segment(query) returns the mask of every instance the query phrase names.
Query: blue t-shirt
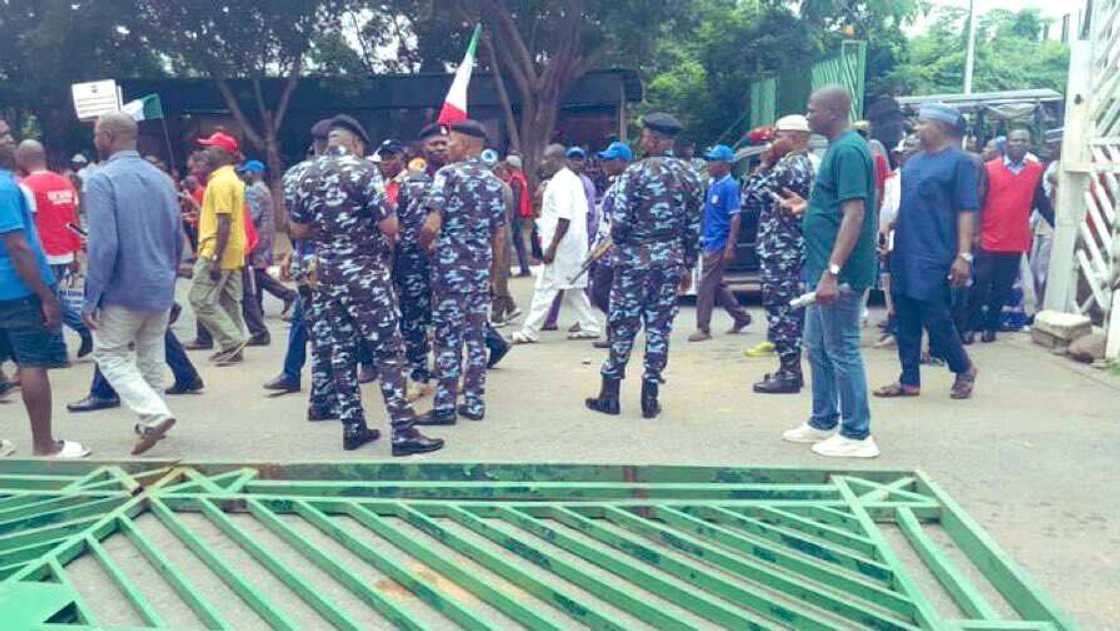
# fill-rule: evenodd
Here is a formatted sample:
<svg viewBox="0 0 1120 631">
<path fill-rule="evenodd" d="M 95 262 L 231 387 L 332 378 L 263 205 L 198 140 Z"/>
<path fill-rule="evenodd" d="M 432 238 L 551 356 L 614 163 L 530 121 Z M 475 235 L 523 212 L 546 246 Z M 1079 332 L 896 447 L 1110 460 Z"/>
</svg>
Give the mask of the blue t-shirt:
<svg viewBox="0 0 1120 631">
<path fill-rule="evenodd" d="M 936 153 L 922 152 L 911 157 L 902 169 L 901 178 L 902 193 L 895 230 L 894 247 L 890 260 L 893 292 L 918 300 L 931 301 L 944 299 L 947 294 L 949 270 L 958 253 L 958 212 L 976 212 L 978 208 L 977 181 L 977 167 L 967 154 L 953 146 Z"/>
<path fill-rule="evenodd" d="M 34 293 L 32 289 L 26 285 L 19 275 L 3 241 L 2 237 L 13 232 L 22 231 L 34 253 L 43 281 L 50 286 L 55 282 L 39 239 L 27 200 L 14 179 L 10 171 L 0 168 L 0 300 L 12 300 L 26 297 Z"/>
<path fill-rule="evenodd" d="M 705 200 L 702 239 L 703 250 L 708 253 L 724 249 L 729 235 L 731 218 L 741 213 L 741 201 L 740 188 L 736 181 L 729 174 L 709 185 Z"/>
</svg>

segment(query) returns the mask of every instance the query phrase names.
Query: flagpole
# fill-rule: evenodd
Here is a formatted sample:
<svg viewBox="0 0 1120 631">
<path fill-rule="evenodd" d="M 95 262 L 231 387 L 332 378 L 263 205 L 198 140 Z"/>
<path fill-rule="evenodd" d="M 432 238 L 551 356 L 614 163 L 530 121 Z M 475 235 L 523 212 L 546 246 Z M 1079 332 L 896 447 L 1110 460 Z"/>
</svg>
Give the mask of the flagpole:
<svg viewBox="0 0 1120 631">
<path fill-rule="evenodd" d="M 163 132 L 169 153 L 170 169 L 174 178 L 178 176 L 174 153 L 170 138 L 166 121 L 166 116 L 161 116 L 160 119 Z"/>
</svg>

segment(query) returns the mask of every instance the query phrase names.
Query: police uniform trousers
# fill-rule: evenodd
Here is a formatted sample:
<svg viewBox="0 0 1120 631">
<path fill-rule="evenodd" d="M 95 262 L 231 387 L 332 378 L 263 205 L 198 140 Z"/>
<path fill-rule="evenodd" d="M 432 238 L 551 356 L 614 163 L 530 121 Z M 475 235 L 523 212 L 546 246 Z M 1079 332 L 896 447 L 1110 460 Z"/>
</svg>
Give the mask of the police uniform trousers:
<svg viewBox="0 0 1120 631">
<path fill-rule="evenodd" d="M 799 256 L 796 261 L 791 262 L 769 259 L 761 259 L 761 270 L 762 304 L 766 312 L 768 327 L 767 338 L 775 347 L 777 353 L 783 364 L 800 361 L 804 320 L 804 309 L 795 309 L 788 304 L 801 294 L 801 262 Z"/>
<path fill-rule="evenodd" d="M 615 264 L 614 277 L 609 300 L 608 333 L 610 352 L 601 369 L 602 376 L 611 379 L 624 379 L 626 366 L 640 327 L 645 326 L 646 343 L 644 362 L 645 367 L 644 380 L 662 382 L 661 374 L 667 364 L 669 343 L 673 320 L 678 312 L 678 300 L 677 291 L 685 271 L 679 266 L 634 267 Z"/>
<path fill-rule="evenodd" d="M 466 371 L 464 380 L 464 403 L 470 414 L 481 414 L 485 412 L 484 401 L 487 357 L 485 343 L 488 320 L 489 297 L 486 292 L 441 292 L 434 297 L 433 316 L 435 328 L 435 362 L 438 380 L 433 407 L 435 411 L 448 412 L 455 410 L 460 377 L 462 373 L 462 355 L 464 344 L 466 348 Z"/>
<path fill-rule="evenodd" d="M 337 399 L 334 388 L 331 364 L 332 358 L 332 346 L 331 325 L 326 316 L 327 302 L 322 291 L 308 289 L 300 295 L 301 302 L 306 301 L 307 307 L 303 313 L 304 325 L 308 331 L 311 350 L 311 383 L 309 407 L 322 411 L 336 411 Z"/>
<path fill-rule="evenodd" d="M 428 328 L 432 322 L 432 306 L 430 280 L 430 267 L 428 255 L 421 248 L 410 246 L 397 249 L 393 273 L 393 278 L 400 306 L 400 328 L 410 373 L 413 379 L 419 381 L 427 381 L 430 376 L 428 355 L 430 350 L 428 336 Z"/>
<path fill-rule="evenodd" d="M 379 382 L 386 408 L 394 431 L 409 428 L 416 416 L 407 400 L 404 351 L 398 324 L 398 312 L 395 294 L 389 274 L 377 270 L 375 266 L 349 261 L 345 272 L 330 269 L 331 265 L 321 261 L 317 292 L 321 292 L 323 307 L 322 320 L 329 328 L 331 356 L 330 365 L 338 412 L 347 434 L 355 433 L 366 426 L 357 376 L 359 345 L 361 341 L 367 342 L 379 371 Z"/>
</svg>

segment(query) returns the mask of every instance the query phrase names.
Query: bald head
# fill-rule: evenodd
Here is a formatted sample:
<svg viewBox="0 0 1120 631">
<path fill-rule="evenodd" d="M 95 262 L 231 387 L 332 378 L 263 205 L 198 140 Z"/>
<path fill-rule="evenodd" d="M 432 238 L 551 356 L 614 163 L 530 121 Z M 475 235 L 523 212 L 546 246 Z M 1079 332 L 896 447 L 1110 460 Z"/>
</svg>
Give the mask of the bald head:
<svg viewBox="0 0 1120 631">
<path fill-rule="evenodd" d="M 122 113 L 112 113 L 101 116 L 96 123 L 94 133 L 94 143 L 101 155 L 106 158 L 118 152 L 136 149 L 138 133 L 138 126 L 136 122 L 130 115 Z"/>
<path fill-rule="evenodd" d="M 20 169 L 28 172 L 44 170 L 46 167 L 46 154 L 43 145 L 35 140 L 29 139 L 21 142 L 18 146 L 16 152 L 16 161 Z"/>
<path fill-rule="evenodd" d="M 828 85 L 818 90 L 812 94 L 809 100 L 807 116 L 812 131 L 832 138 L 838 135 L 849 127 L 849 118 L 852 100 L 849 91 L 845 87 L 838 85 Z"/>
</svg>

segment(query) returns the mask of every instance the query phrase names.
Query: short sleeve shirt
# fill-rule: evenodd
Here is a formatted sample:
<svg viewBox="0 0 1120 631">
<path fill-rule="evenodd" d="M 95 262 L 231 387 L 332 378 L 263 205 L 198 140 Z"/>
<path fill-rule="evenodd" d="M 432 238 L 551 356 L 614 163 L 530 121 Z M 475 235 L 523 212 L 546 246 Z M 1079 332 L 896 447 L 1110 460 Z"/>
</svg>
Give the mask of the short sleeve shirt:
<svg viewBox="0 0 1120 631">
<path fill-rule="evenodd" d="M 246 250 L 245 202 L 245 186 L 230 164 L 213 171 L 207 182 L 199 219 L 199 257 L 212 258 L 216 252 L 218 237 L 218 215 L 228 215 L 230 222 L 230 232 L 225 250 L 219 265 L 222 270 L 238 269 L 244 266 Z"/>
<path fill-rule="evenodd" d="M 16 183 L 10 171 L 0 169 L 0 300 L 12 300 L 27 297 L 33 293 L 32 289 L 22 280 L 2 240 L 3 236 L 13 232 L 22 231 L 34 254 L 39 272 L 44 282 L 51 285 L 55 282 L 39 239 L 33 218 L 25 196 Z"/>
<path fill-rule="evenodd" d="M 705 252 L 712 252 L 721 250 L 726 246 L 730 228 L 731 218 L 741 213 L 741 200 L 740 187 L 730 174 L 710 184 L 706 194 L 703 219 L 703 232 L 702 241 Z"/>
<path fill-rule="evenodd" d="M 954 146 L 936 153 L 918 153 L 907 161 L 901 172 L 901 197 L 895 227 L 895 244 L 890 260 L 892 279 L 892 292 L 925 301 L 939 300 L 945 297 L 948 273 L 958 251 L 958 216 L 960 212 L 974 212 L 978 209 L 977 190 L 977 167 L 966 153 Z"/>
<path fill-rule="evenodd" d="M 813 187 L 803 224 L 806 247 L 804 274 L 807 283 L 815 286 L 826 269 L 837 238 L 843 217 L 842 203 L 858 199 L 865 201 L 865 216 L 858 241 L 841 271 L 839 282 L 849 284 L 854 291 L 861 291 L 871 286 L 876 277 L 876 240 L 877 228 L 875 168 L 867 142 L 856 132 L 848 131 L 832 140 L 823 159 Z"/>
</svg>

